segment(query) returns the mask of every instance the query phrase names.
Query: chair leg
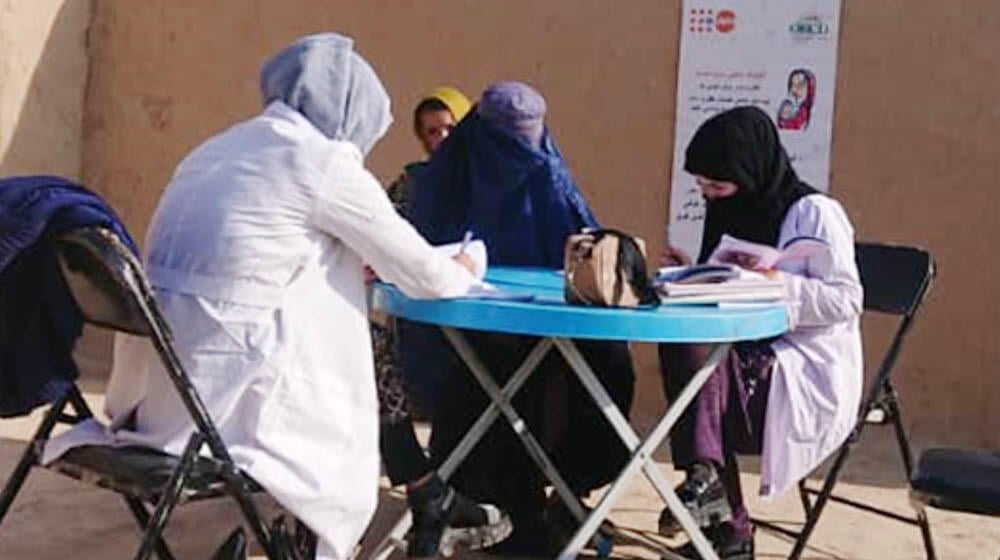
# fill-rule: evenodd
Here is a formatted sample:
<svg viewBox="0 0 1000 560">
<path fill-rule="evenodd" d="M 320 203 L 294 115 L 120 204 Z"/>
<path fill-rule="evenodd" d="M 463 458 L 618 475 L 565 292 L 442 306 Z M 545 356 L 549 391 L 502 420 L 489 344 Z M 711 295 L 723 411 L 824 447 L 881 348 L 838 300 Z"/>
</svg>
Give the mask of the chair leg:
<svg viewBox="0 0 1000 560">
<path fill-rule="evenodd" d="M 241 482 L 230 480 L 228 483 L 231 494 L 238 504 L 258 543 L 264 549 L 269 560 L 285 560 L 280 552 L 275 549 L 274 542 L 268 529 L 259 513 L 255 504 Z"/>
<path fill-rule="evenodd" d="M 905 480 L 909 482 L 914 468 L 912 448 L 904 425 L 896 391 L 890 380 L 886 379 L 884 386 L 884 392 L 887 397 L 886 401 L 893 424 L 897 442 L 899 446 L 905 472 Z M 927 560 L 936 560 L 936 553 L 927 515 L 923 509 L 919 509 L 916 513 L 916 522 L 920 529 L 925 549 Z"/>
<path fill-rule="evenodd" d="M 801 503 L 802 503 L 804 514 L 807 518 L 812 508 L 812 503 L 807 490 L 806 483 L 806 479 L 801 479 L 798 484 L 798 490 Z"/>
<path fill-rule="evenodd" d="M 848 457 L 854 441 L 853 435 L 843 445 L 837 455 L 834 464 L 825 479 L 822 487 L 815 500 L 807 510 L 806 521 L 789 556 L 789 560 L 799 560 L 812 533 L 829 499 L 838 477 Z"/>
<path fill-rule="evenodd" d="M 41 443 L 47 440 L 52 430 L 61 416 L 72 391 L 66 393 L 54 402 L 32 438 L 28 443 L 24 452 L 0 495 L 0 524 L 1 524 L 28 475 L 32 467 L 36 465 L 38 461 Z"/>
<path fill-rule="evenodd" d="M 83 420 L 93 417 L 93 414 L 78 387 L 74 385 L 69 392 L 68 399 L 75 411 L 78 419 Z"/>
<path fill-rule="evenodd" d="M 908 481 L 911 477 L 914 466 L 913 454 L 908 435 L 903 424 L 902 414 L 896 391 L 890 380 L 887 379 L 884 384 L 884 393 L 886 396 L 886 402 L 894 427 L 896 438 L 898 443 L 905 472 L 905 479 Z"/>
<path fill-rule="evenodd" d="M 920 528 L 924 543 L 927 560 L 937 560 L 936 553 L 926 512 L 922 511 L 917 513 L 917 521 Z"/>
<path fill-rule="evenodd" d="M 144 531 L 148 528 L 150 516 L 145 506 L 139 499 L 130 496 L 125 496 L 124 498 L 138 525 Z M 176 560 L 169 548 L 162 537 L 157 539 L 155 546 L 156 553 L 160 560 Z"/>
<path fill-rule="evenodd" d="M 317 535 L 311 529 L 299 520 L 295 519 L 295 540 L 296 544 L 306 555 L 306 560 L 314 560 L 318 546 Z"/>
<path fill-rule="evenodd" d="M 806 522 L 788 560 L 798 560 L 801 556 L 821 513 L 829 500 L 834 486 L 853 445 L 859 440 L 866 424 L 865 420 L 868 414 L 879 402 L 882 397 L 890 401 L 890 406 L 894 404 L 891 382 L 888 377 L 889 368 L 884 362 L 878 377 L 872 385 L 862 402 L 861 409 L 858 421 L 854 429 L 839 450 L 832 468 L 825 479 L 822 487 L 811 507 L 807 507 L 807 513 Z M 892 348 L 897 348 L 899 344 L 899 334 Z M 800 491 L 804 490 L 804 483 L 800 483 Z M 890 349 L 889 356 L 893 356 L 894 350 Z M 904 456 L 904 461 L 909 460 Z"/>
<path fill-rule="evenodd" d="M 191 437 L 183 453 L 177 469 L 172 475 L 147 526 L 141 546 L 135 557 L 135 560 L 149 560 L 157 543 L 161 541 L 163 531 L 174 508 L 178 503 L 190 470 L 204 441 L 203 436 L 199 433 L 195 433 Z"/>
</svg>

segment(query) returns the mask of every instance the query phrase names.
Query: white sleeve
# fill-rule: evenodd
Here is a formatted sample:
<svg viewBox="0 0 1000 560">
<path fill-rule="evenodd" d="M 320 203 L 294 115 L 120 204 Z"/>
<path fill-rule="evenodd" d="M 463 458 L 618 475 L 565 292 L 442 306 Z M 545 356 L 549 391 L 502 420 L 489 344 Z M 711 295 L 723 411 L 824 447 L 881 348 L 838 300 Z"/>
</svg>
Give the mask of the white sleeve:
<svg viewBox="0 0 1000 560">
<path fill-rule="evenodd" d="M 782 276 L 784 281 L 788 303 L 790 330 L 794 330 L 798 327 L 822 327 L 852 320 L 860 316 L 863 304 L 863 291 L 855 259 L 853 228 L 839 203 L 826 197 L 812 196 L 800 200 L 789 212 L 795 212 L 785 220 L 794 220 L 791 235 L 817 237 L 827 242 L 829 248 L 808 258 L 804 269 L 798 273 L 784 272 Z"/>
<path fill-rule="evenodd" d="M 313 220 L 316 227 L 339 239 L 358 254 L 384 280 L 394 284 L 409 297 L 426 299 L 456 297 L 463 295 L 472 287 L 480 284 L 479 280 L 455 261 L 439 253 L 404 219 L 397 213 L 378 181 L 357 162 L 336 162 L 325 175 L 324 184 L 316 186 L 313 213 Z"/>
</svg>

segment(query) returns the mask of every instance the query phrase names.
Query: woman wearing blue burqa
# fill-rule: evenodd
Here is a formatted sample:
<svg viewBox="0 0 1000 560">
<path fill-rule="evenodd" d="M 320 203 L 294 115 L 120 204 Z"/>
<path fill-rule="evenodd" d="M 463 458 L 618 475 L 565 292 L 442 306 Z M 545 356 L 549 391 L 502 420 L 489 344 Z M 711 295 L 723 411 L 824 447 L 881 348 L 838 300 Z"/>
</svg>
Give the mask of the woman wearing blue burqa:
<svg viewBox="0 0 1000 560">
<path fill-rule="evenodd" d="M 476 108 L 456 128 L 417 177 L 409 217 L 419 232 L 434 244 L 458 241 L 469 231 L 486 243 L 490 264 L 561 268 L 566 236 L 598 225 L 544 124 L 546 105 L 540 93 L 521 83 L 505 82 L 489 86 Z M 552 352 L 513 401 L 572 488 L 580 497 L 610 481 L 624 465 L 628 453 L 560 355 Z M 515 533 L 496 551 L 503 554 L 545 555 L 558 536 L 566 533 L 569 516 L 557 498 L 546 508 L 545 481 L 508 425 L 498 421 L 452 479 L 455 486 L 471 497 L 497 504 L 511 515 Z M 401 327 L 400 347 L 406 380 L 430 400 L 434 426 L 431 444 L 432 461 L 443 461 L 489 402 L 464 365 L 435 329 L 409 323 Z M 628 415 L 633 394 L 634 374 L 627 345 L 620 343 L 579 341 L 579 347 L 622 411 Z M 530 337 L 467 330 L 464 334 L 499 382 L 505 382 L 538 340 Z"/>
</svg>

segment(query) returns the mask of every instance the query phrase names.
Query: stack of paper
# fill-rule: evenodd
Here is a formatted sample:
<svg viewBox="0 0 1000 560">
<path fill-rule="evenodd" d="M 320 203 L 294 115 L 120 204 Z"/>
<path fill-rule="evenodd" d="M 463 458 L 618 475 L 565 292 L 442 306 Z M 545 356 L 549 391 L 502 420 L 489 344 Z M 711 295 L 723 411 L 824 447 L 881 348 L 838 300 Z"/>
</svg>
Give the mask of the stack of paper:
<svg viewBox="0 0 1000 560">
<path fill-rule="evenodd" d="M 660 285 L 666 283 L 689 284 L 696 283 L 713 283 L 725 281 L 741 277 L 741 269 L 735 265 L 723 264 L 702 264 L 698 265 L 673 267 L 665 267 L 658 270 L 654 280 L 655 284 Z"/>
<path fill-rule="evenodd" d="M 742 270 L 738 277 L 719 282 L 664 282 L 657 285 L 663 304 L 707 304 L 757 302 L 773 302 L 782 300 L 784 296 L 783 282 L 779 279 L 772 279 L 760 274 Z"/>
<path fill-rule="evenodd" d="M 534 300 L 533 294 L 515 293 L 500 289 L 492 284 L 483 281 L 481 285 L 472 287 L 462 298 L 467 299 L 495 300 L 528 302 Z"/>
</svg>

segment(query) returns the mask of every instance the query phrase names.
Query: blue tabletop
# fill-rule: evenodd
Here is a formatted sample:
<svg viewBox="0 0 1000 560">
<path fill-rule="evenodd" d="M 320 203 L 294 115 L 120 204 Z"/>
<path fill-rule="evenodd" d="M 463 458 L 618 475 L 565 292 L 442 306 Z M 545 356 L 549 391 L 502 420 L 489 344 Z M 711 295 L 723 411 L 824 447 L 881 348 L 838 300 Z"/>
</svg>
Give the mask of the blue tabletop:
<svg viewBox="0 0 1000 560">
<path fill-rule="evenodd" d="M 490 267 L 486 279 L 505 293 L 532 296 L 532 301 L 514 301 L 487 299 L 416 300 L 408 298 L 392 285 L 377 283 L 373 287 L 372 306 L 376 309 L 398 317 L 442 326 L 540 336 L 591 339 L 657 342 L 732 342 L 767 338 L 783 334 L 787 329 L 787 318 L 784 306 L 779 304 L 732 308 L 722 308 L 712 305 L 672 305 L 649 309 L 600 308 L 566 304 L 563 295 L 563 277 L 558 270 L 506 267 Z"/>
</svg>

